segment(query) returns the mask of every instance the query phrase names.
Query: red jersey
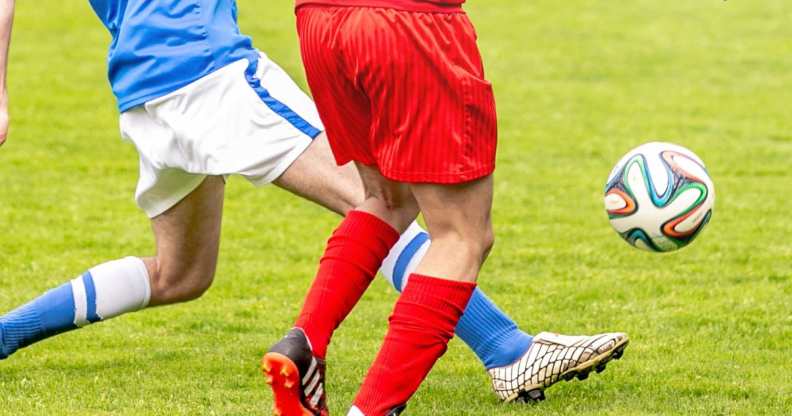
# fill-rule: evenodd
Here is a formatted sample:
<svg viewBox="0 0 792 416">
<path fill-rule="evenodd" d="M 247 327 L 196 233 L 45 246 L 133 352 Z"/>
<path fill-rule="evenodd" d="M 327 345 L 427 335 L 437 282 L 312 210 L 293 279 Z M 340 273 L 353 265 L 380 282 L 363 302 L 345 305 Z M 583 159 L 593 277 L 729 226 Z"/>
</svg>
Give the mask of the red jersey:
<svg viewBox="0 0 792 416">
<path fill-rule="evenodd" d="M 425 12 L 462 12 L 462 4 L 466 1 L 464 0 L 296 0 L 296 8 L 306 5 L 342 6 L 369 7 L 387 8 L 412 11 Z"/>
</svg>

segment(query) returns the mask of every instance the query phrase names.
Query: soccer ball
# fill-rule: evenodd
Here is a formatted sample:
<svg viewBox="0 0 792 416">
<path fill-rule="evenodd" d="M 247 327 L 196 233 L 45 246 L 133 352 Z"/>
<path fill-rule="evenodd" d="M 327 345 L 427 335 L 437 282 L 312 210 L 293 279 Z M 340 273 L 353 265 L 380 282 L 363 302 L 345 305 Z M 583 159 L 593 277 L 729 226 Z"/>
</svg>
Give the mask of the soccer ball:
<svg viewBox="0 0 792 416">
<path fill-rule="evenodd" d="M 628 243 L 638 248 L 655 252 L 665 252 L 677 250 L 691 243 L 710 220 L 715 199 L 714 186 L 702 160 L 688 149 L 674 144 L 659 142 L 652 142 L 640 146 L 627 153 L 616 165 L 609 176 L 605 190 L 605 205 L 611 225 Z"/>
</svg>

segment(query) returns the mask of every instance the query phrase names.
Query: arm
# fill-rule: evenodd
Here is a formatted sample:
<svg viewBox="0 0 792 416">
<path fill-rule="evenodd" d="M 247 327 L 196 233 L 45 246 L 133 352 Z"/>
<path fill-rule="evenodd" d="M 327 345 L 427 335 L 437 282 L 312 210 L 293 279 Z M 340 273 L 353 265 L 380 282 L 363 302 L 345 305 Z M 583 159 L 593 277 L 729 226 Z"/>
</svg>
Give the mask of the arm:
<svg viewBox="0 0 792 416">
<path fill-rule="evenodd" d="M 8 109 L 8 98 L 6 84 L 7 64 L 14 10 L 15 0 L 0 0 L 0 146 L 5 142 L 7 135 L 9 122 Z"/>
</svg>

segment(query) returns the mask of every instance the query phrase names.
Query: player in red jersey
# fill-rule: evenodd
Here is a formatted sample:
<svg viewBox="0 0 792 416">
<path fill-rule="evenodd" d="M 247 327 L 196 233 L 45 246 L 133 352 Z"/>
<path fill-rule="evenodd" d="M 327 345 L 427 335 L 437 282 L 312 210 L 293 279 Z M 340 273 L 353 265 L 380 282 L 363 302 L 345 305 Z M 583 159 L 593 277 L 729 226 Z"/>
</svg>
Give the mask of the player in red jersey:
<svg viewBox="0 0 792 416">
<path fill-rule="evenodd" d="M 293 330 L 266 354 L 261 364 L 275 395 L 276 415 L 327 415 L 324 391 L 317 393 L 315 385 L 324 385 L 324 357 L 333 331 L 354 307 L 401 232 L 422 212 L 433 243 L 413 274 L 391 314 L 388 334 L 349 412 L 353 416 L 398 415 L 436 362 L 442 356 L 476 285 L 477 276 L 494 240 L 490 217 L 497 136 L 495 103 L 491 84 L 485 79 L 474 28 L 461 8 L 462 0 L 297 0 L 297 23 L 305 71 L 338 165 L 354 161 L 366 188 L 366 200 L 349 213 L 330 238 L 317 275 Z M 625 334 L 605 334 L 593 337 L 568 337 L 544 333 L 537 336 L 528 352 L 517 364 L 529 370 L 524 380 L 528 399 L 542 399 L 542 390 L 560 379 L 583 375 L 620 354 L 627 341 Z M 504 397 L 512 394 L 504 376 L 502 386 Z"/>
</svg>

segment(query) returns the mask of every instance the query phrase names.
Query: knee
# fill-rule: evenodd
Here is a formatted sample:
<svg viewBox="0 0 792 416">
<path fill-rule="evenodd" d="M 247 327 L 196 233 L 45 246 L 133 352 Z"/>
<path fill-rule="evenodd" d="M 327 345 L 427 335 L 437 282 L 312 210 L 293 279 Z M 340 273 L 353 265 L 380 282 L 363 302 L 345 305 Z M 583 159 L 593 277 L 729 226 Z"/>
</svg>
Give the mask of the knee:
<svg viewBox="0 0 792 416">
<path fill-rule="evenodd" d="M 390 212 L 390 222 L 401 234 L 405 231 L 413 221 L 415 221 L 420 211 L 416 203 L 413 201 L 407 200 L 409 201 L 399 201 Z"/>
<path fill-rule="evenodd" d="M 482 235 L 480 240 L 481 246 L 480 250 L 483 258 L 487 257 L 492 249 L 495 243 L 495 236 L 493 228 L 491 225 L 488 225 L 484 231 L 483 229 Z"/>
<path fill-rule="evenodd" d="M 454 251 L 467 257 L 484 260 L 489 254 L 495 242 L 495 237 L 493 229 L 491 225 L 488 224 L 482 227 L 463 228 L 449 227 L 443 227 L 439 230 L 430 230 L 433 244 L 440 242 L 447 245 L 454 247 Z"/>
<path fill-rule="evenodd" d="M 157 266 L 151 277 L 151 305 L 163 305 L 191 301 L 199 298 L 211 287 L 215 274 L 215 268 L 213 264 L 209 267 L 201 262 L 197 262 L 188 264 L 174 265 L 155 260 Z"/>
<path fill-rule="evenodd" d="M 491 226 L 482 230 L 477 233 L 466 235 L 463 242 L 471 256 L 473 256 L 482 260 L 486 259 L 495 243 L 495 237 Z"/>
<path fill-rule="evenodd" d="M 389 224 L 401 233 L 414 221 L 419 212 L 419 208 L 414 198 L 410 195 L 395 195 L 392 193 L 385 193 L 381 194 L 375 195 L 368 194 L 365 202 L 362 206 L 365 210 L 370 212 Z"/>
</svg>

